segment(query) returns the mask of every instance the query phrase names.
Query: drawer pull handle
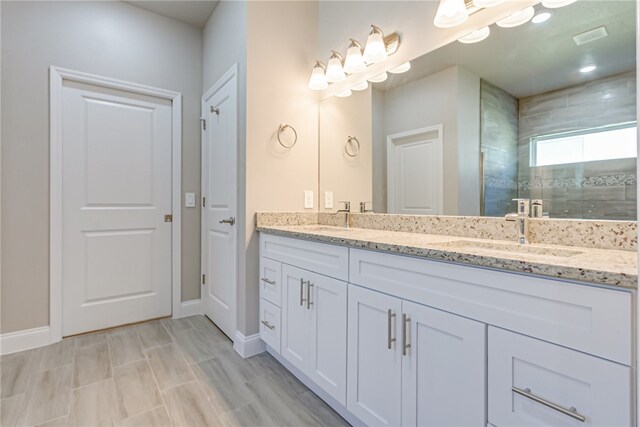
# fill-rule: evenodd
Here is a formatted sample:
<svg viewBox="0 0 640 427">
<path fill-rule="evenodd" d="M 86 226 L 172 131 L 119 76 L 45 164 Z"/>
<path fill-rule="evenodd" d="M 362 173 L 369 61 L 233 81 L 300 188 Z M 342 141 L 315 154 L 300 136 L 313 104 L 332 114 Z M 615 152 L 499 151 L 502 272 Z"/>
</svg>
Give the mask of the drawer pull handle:
<svg viewBox="0 0 640 427">
<path fill-rule="evenodd" d="M 304 297 L 304 285 L 306 282 L 301 277 L 300 282 L 300 306 L 304 306 L 303 305 L 306 300 Z"/>
<path fill-rule="evenodd" d="M 312 290 L 310 289 L 314 286 L 309 280 L 307 283 L 307 298 L 306 302 L 307 302 L 306 308 L 309 309 L 312 307 L 310 306 L 314 304 L 313 303 L 311 300 L 311 294 Z"/>
<path fill-rule="evenodd" d="M 527 388 L 523 389 L 514 386 L 512 389 L 513 392 L 550 408 L 563 414 L 568 416 L 581 422 L 586 422 L 586 417 L 578 413 L 575 407 L 572 407 L 568 409 L 542 398 L 535 395 L 531 393 L 531 389 Z"/>
<path fill-rule="evenodd" d="M 388 326 L 387 341 L 387 348 L 391 350 L 392 342 L 396 342 L 396 340 L 392 335 L 392 318 L 396 317 L 395 313 L 393 313 L 391 309 L 388 309 L 387 315 L 388 319 L 387 326 Z"/>
<path fill-rule="evenodd" d="M 269 278 L 261 278 L 262 281 L 268 284 L 272 285 L 276 284 L 276 282 L 268 279 Z"/>
<path fill-rule="evenodd" d="M 268 321 L 264 320 L 262 320 L 261 323 L 267 327 L 267 328 L 271 330 L 275 329 L 275 326 L 270 324 L 269 323 Z"/>
<path fill-rule="evenodd" d="M 407 355 L 407 349 L 411 347 L 411 345 L 408 339 L 407 332 L 407 325 L 410 324 L 410 317 L 403 313 L 402 316 L 402 355 L 405 356 Z"/>
</svg>

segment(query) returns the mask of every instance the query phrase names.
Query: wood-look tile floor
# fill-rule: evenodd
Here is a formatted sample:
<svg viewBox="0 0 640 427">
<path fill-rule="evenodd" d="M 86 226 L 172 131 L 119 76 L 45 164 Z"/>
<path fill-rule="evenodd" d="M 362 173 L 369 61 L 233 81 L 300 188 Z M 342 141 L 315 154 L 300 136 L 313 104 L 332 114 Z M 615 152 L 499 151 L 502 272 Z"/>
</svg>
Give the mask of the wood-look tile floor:
<svg viewBox="0 0 640 427">
<path fill-rule="evenodd" d="M 266 352 L 244 360 L 233 350 L 231 341 L 203 315 L 180 319 L 164 319 L 68 338 L 50 346 L 4 356 L 0 360 L 0 425 L 4 427 L 19 426 L 186 426 L 190 427 L 203 426 L 348 426 L 344 420 Z"/>
</svg>

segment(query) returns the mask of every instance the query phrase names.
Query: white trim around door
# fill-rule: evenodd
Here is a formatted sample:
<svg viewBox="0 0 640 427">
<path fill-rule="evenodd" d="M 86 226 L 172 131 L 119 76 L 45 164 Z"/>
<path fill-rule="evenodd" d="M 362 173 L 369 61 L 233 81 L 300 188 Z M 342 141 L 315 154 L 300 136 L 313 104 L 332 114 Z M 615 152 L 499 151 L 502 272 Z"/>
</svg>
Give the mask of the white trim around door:
<svg viewBox="0 0 640 427">
<path fill-rule="evenodd" d="M 95 85 L 107 88 L 127 91 L 138 94 L 151 96 L 167 100 L 172 103 L 172 220 L 174 225 L 172 229 L 172 254 L 171 258 L 172 276 L 172 316 L 179 316 L 181 303 L 181 151 L 182 97 L 181 93 L 94 75 L 52 66 L 50 70 L 50 253 L 50 323 L 49 327 L 51 344 L 62 340 L 62 294 L 63 290 L 62 281 L 62 220 L 62 130 L 61 125 L 63 84 L 64 80 Z"/>
</svg>

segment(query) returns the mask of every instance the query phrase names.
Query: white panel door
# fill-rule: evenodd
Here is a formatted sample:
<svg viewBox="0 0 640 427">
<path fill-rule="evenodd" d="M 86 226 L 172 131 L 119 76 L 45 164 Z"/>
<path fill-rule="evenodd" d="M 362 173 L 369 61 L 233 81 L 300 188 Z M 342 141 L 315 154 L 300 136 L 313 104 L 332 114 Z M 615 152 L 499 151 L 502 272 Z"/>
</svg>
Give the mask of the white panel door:
<svg viewBox="0 0 640 427">
<path fill-rule="evenodd" d="M 340 403 L 346 405 L 347 337 L 347 283 L 318 274 L 310 274 L 308 285 L 310 289 L 308 294 L 311 299 L 307 301 L 307 306 L 311 312 L 312 316 L 310 368 L 308 374 L 311 379 Z"/>
<path fill-rule="evenodd" d="M 206 126 L 203 130 L 202 163 L 202 190 L 203 196 L 202 235 L 202 264 L 204 284 L 202 299 L 205 313 L 229 338 L 234 339 L 236 328 L 237 248 L 236 214 L 237 210 L 237 107 L 236 78 L 234 74 L 209 97 L 203 100 L 203 116 L 206 121 Z"/>
<path fill-rule="evenodd" d="M 311 274 L 307 271 L 299 268 L 283 264 L 282 269 L 283 300 L 282 313 L 282 321 L 281 352 L 282 356 L 303 372 L 308 372 L 310 365 L 312 340 L 311 333 L 313 312 L 307 307 L 308 295 L 308 289 L 307 284 Z"/>
<path fill-rule="evenodd" d="M 406 214 L 420 214 L 433 215 L 442 213 L 443 185 L 443 166 L 442 125 L 393 135 L 387 138 L 388 201 L 389 213 Z"/>
<path fill-rule="evenodd" d="M 390 296 L 349 284 L 348 309 L 348 352 L 347 409 L 367 425 L 376 426 L 401 426 L 401 353 L 398 339 L 399 323 L 398 318 L 401 312 L 401 300 Z"/>
<path fill-rule="evenodd" d="M 402 424 L 406 426 L 429 426 L 433 427 L 456 426 L 466 427 L 475 426 L 482 426 L 486 425 L 485 404 L 485 394 L 486 360 L 485 356 L 486 328 L 485 324 L 404 300 L 402 303 L 405 328 L 401 336 L 406 348 L 402 364 L 402 403 L 403 407 Z"/>
<path fill-rule="evenodd" d="M 69 81 L 65 81 L 62 92 L 62 211 L 63 219 L 62 242 L 63 323 L 62 332 L 64 336 L 171 315 L 171 222 L 165 222 L 165 215 L 171 214 L 171 171 L 172 121 L 171 101 Z"/>
</svg>

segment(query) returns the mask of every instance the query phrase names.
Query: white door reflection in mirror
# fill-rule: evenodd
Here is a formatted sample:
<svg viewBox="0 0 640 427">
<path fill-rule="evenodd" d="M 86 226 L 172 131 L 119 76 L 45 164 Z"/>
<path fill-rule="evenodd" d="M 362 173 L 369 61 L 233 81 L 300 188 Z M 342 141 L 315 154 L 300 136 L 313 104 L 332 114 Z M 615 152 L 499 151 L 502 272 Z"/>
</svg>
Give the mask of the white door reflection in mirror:
<svg viewBox="0 0 640 427">
<path fill-rule="evenodd" d="M 388 198 L 388 213 L 432 215 L 443 214 L 443 125 L 434 126 L 408 131 L 387 136 L 387 176 Z"/>
</svg>

